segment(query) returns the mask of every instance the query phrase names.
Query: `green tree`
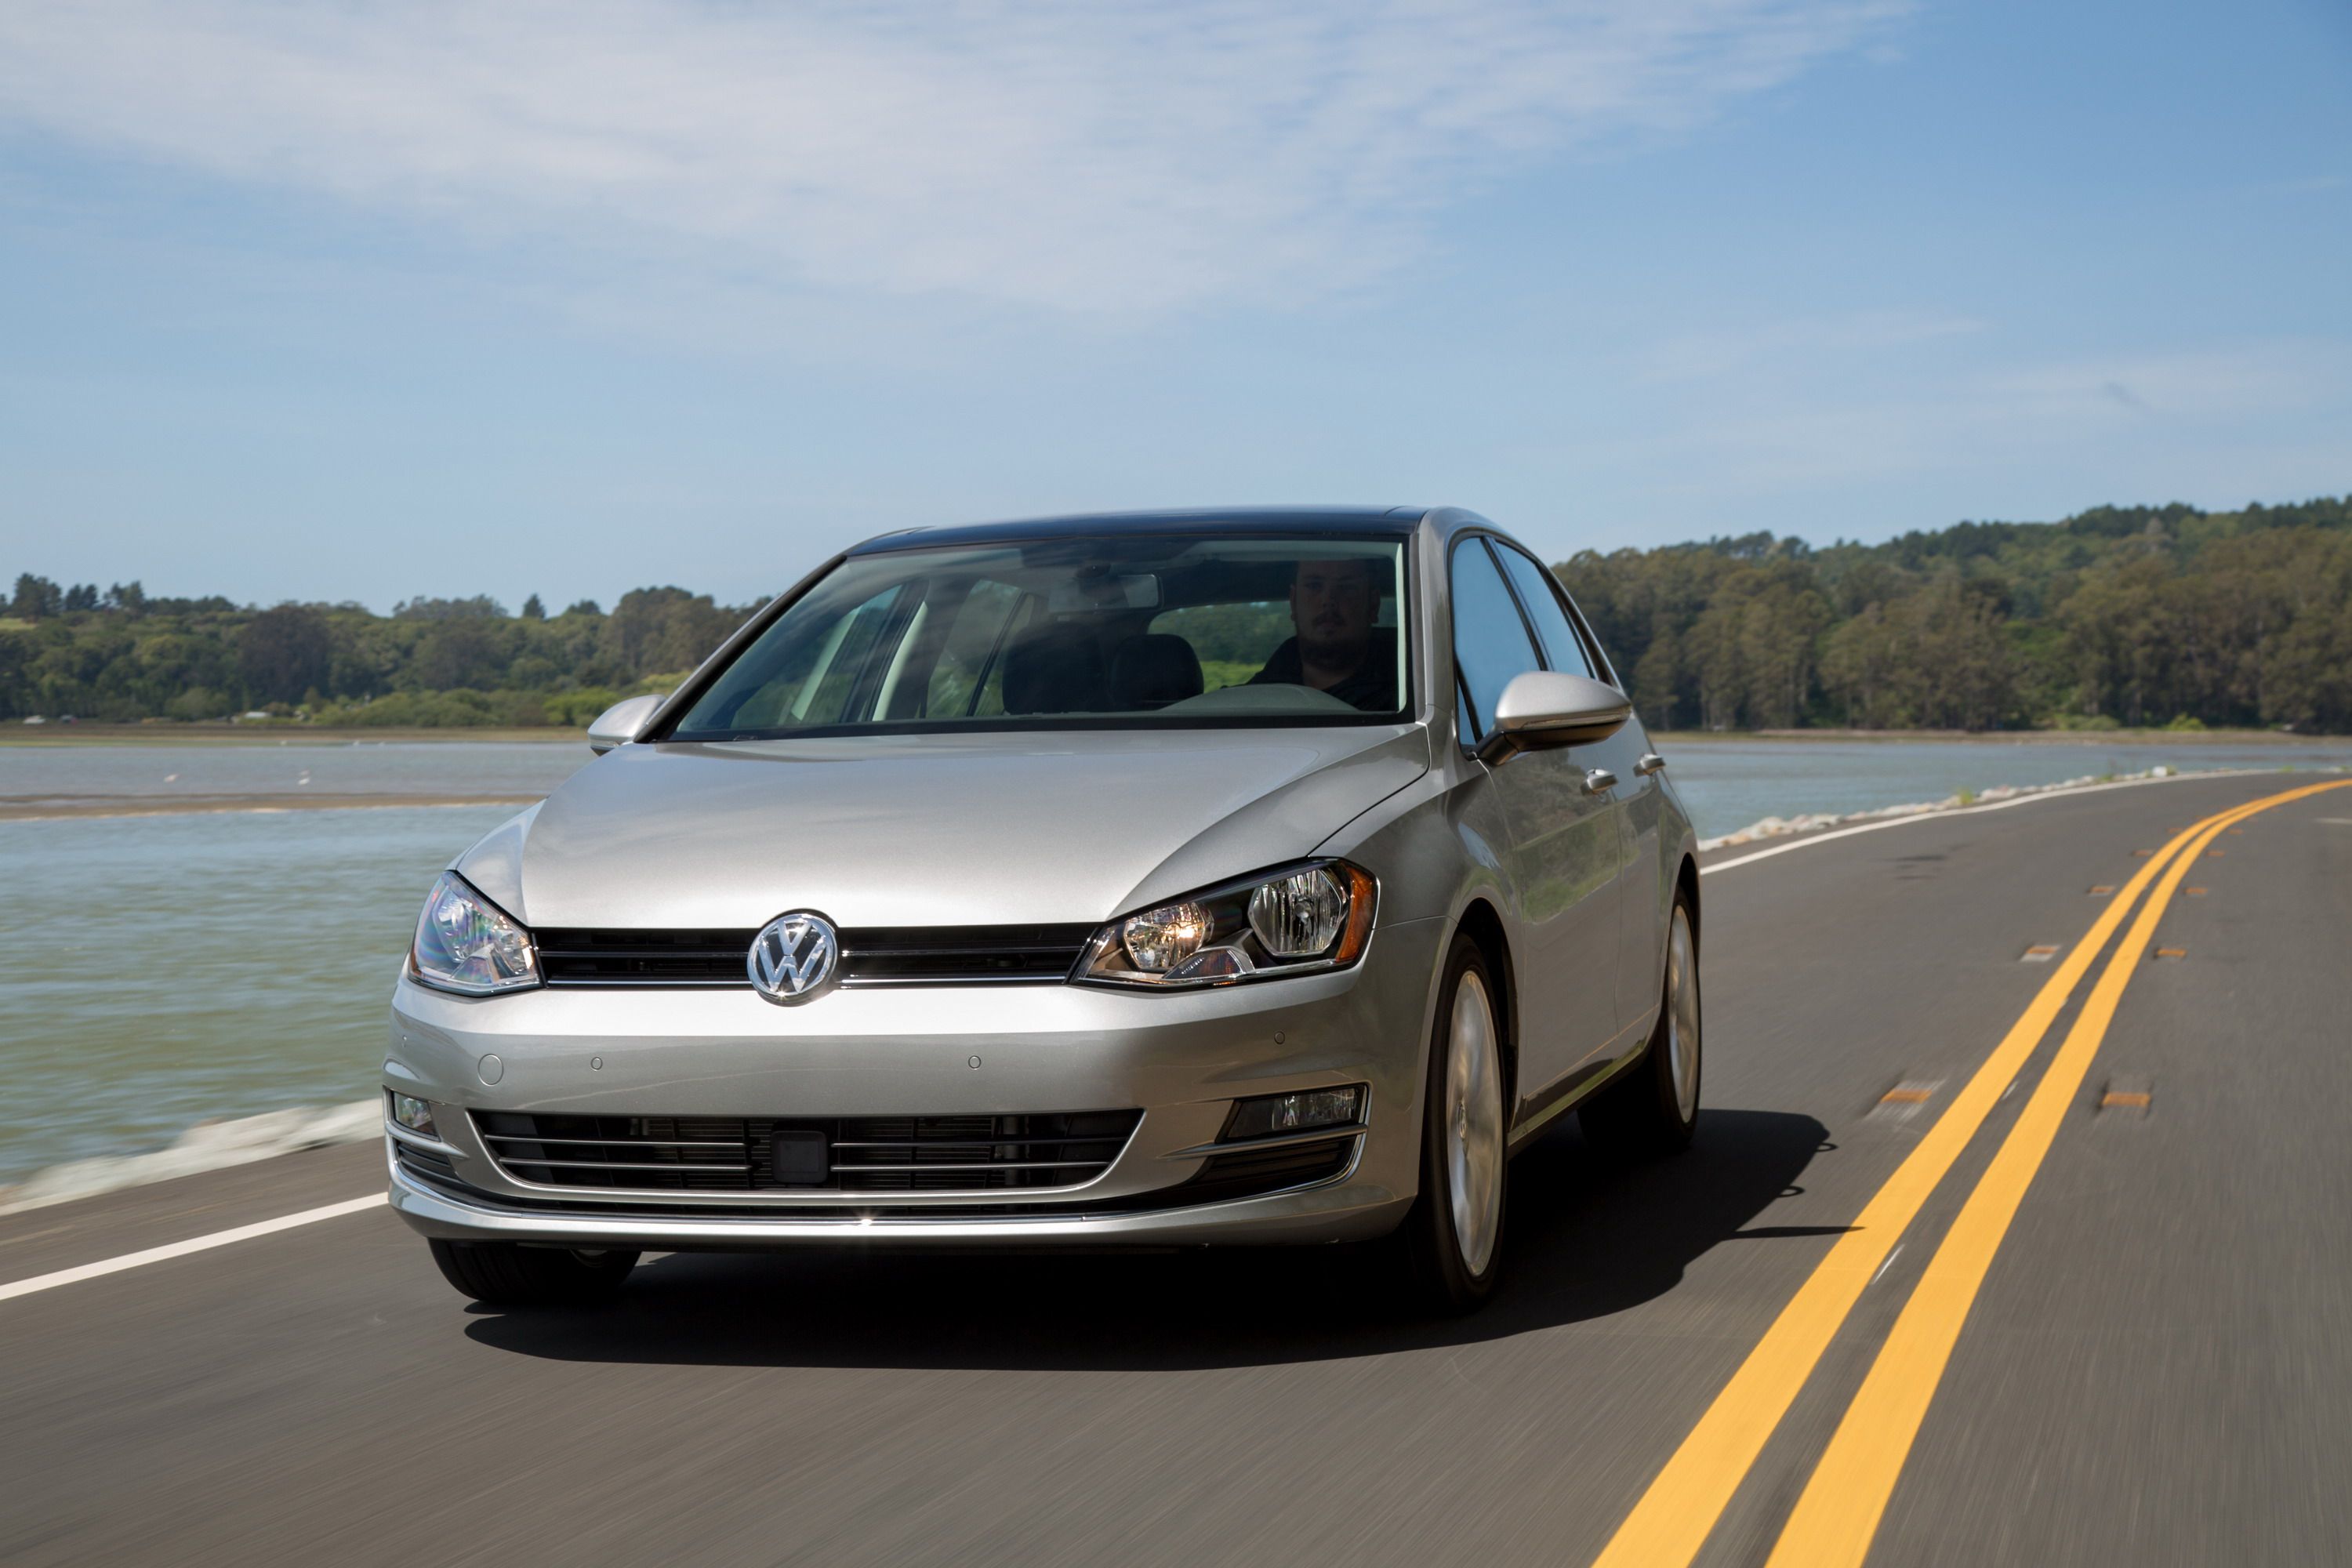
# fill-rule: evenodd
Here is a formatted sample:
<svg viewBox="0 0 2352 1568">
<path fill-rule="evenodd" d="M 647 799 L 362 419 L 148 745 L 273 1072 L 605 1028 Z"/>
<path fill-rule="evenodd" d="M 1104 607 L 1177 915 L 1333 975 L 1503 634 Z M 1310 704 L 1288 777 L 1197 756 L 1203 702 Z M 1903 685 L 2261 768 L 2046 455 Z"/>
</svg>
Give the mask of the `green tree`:
<svg viewBox="0 0 2352 1568">
<path fill-rule="evenodd" d="M 1848 727 L 1871 729 L 1897 727 L 1913 722 L 1916 699 L 1915 669 L 1906 625 L 1874 600 L 1836 626 L 1828 636 L 1822 663 L 1822 681 L 1842 722 Z"/>
<path fill-rule="evenodd" d="M 63 594 L 57 584 L 45 577 L 27 573 L 16 579 L 10 612 L 14 617 L 28 621 L 36 621 L 63 614 Z"/>
<path fill-rule="evenodd" d="M 1664 626 L 1653 635 L 1633 668 L 1633 698 L 1646 722 L 1655 728 L 1672 729 L 1680 710 L 1680 685 L 1682 675 L 1679 644 L 1671 626 Z"/>
<path fill-rule="evenodd" d="M 512 653 L 503 623 L 479 616 L 436 620 L 416 646 L 411 665 L 421 684 L 430 689 L 488 688 L 501 684 Z"/>
<path fill-rule="evenodd" d="M 1775 569 L 1746 603 L 1739 629 L 1739 656 L 1747 684 L 1744 707 L 1751 727 L 1792 728 L 1806 715 L 1813 686 L 1817 643 L 1830 618 L 1826 600 L 1811 583 L 1811 573 L 1793 564 Z"/>
<path fill-rule="evenodd" d="M 1933 727 L 1976 731 L 1998 727 L 2009 707 L 2013 676 L 2008 645 L 2001 632 L 1998 598 L 1978 591 L 1948 570 L 1930 586 L 1906 603 L 1913 620 L 1913 649 L 1921 721 Z"/>
<path fill-rule="evenodd" d="M 256 616 L 238 633 L 236 668 L 249 701 L 299 703 L 311 691 L 325 686 L 331 668 L 331 637 L 325 616 L 314 606 L 287 603 Z"/>
<path fill-rule="evenodd" d="M 627 679 L 656 672 L 690 669 L 707 657 L 743 619 L 741 613 L 718 609 L 709 595 L 695 595 L 675 586 L 634 590 L 624 595 L 605 622 L 600 649 L 605 660 Z"/>
<path fill-rule="evenodd" d="M 394 619 L 436 621 L 479 617 L 486 618 L 505 618 L 506 613 L 502 605 L 489 595 L 482 595 L 461 599 L 418 597 L 396 603 L 393 612 Z"/>
</svg>

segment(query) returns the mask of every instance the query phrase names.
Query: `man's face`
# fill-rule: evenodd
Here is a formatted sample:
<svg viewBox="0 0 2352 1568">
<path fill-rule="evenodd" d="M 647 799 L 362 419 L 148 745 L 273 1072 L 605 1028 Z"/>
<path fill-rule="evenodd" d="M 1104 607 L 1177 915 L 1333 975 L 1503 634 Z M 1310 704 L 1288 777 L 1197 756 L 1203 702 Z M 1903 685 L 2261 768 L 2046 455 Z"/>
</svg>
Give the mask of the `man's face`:
<svg viewBox="0 0 2352 1568">
<path fill-rule="evenodd" d="M 1300 562 L 1290 596 L 1295 628 L 1302 657 L 1318 663 L 1346 663 L 1360 659 L 1368 643 L 1379 595 L 1369 563 L 1360 559 Z"/>
</svg>

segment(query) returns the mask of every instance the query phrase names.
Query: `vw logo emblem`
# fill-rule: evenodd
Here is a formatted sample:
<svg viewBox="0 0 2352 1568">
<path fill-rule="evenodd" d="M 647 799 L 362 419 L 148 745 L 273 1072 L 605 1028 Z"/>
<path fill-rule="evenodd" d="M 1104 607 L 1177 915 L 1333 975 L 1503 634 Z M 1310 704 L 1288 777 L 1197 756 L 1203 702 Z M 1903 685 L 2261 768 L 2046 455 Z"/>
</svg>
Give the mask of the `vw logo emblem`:
<svg viewBox="0 0 2352 1568">
<path fill-rule="evenodd" d="M 835 931 L 824 919 L 808 911 L 797 911 L 778 917 L 760 931 L 751 947 L 746 966 L 752 985 L 763 998 L 785 1005 L 807 999 L 825 985 L 835 972 L 839 952 Z"/>
</svg>

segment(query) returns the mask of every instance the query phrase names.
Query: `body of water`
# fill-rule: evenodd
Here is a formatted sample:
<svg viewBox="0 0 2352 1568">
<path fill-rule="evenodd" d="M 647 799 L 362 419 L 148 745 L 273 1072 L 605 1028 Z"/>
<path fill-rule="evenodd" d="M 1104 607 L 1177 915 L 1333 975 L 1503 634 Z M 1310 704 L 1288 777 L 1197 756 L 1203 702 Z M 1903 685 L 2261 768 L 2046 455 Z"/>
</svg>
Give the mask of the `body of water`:
<svg viewBox="0 0 2352 1568">
<path fill-rule="evenodd" d="M 331 744 L 289 741 L 211 744 L 0 744 L 0 800 L 24 804 L 75 801 L 95 796 L 154 798 L 313 793 L 323 795 L 546 794 L 591 757 L 583 742 L 366 742 Z"/>
<path fill-rule="evenodd" d="M 64 1160 L 152 1151 L 198 1121 L 363 1098 L 377 1087 L 389 994 L 424 894 L 439 867 L 514 808 L 470 805 L 0 822 L 0 1052 L 10 1085 L 0 1123 L 0 1184 Z M 1865 810 L 2004 784 L 2030 784 L 2149 767 L 2340 766 L 2352 763 L 2352 744 L 2306 747 L 1698 741 L 1665 746 L 1671 774 L 1704 835 L 1724 836 L 1767 816 Z M 543 793 L 590 759 L 584 745 L 440 743 L 331 745 L 0 746 L 0 797 L 70 800 L 100 795 L 280 794 L 299 789 L 346 796 Z"/>
<path fill-rule="evenodd" d="M 495 806 L 0 822 L 0 852 L 8 896 L 0 905 L 0 1044 L 8 1079 L 7 1112 L 0 1121 L 0 1183 L 65 1160 L 152 1151 L 199 1121 L 356 1100 L 376 1087 L 384 1048 L 386 1002 L 427 887 L 452 853 L 514 812 Z"/>
</svg>

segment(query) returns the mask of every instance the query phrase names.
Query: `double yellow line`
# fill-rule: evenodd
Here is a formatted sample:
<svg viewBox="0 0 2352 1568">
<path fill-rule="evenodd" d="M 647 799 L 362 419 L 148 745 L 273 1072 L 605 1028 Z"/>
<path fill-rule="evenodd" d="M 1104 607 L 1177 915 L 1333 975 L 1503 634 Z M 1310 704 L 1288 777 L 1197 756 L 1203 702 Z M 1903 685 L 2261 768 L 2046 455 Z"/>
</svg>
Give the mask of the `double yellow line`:
<svg viewBox="0 0 2352 1568">
<path fill-rule="evenodd" d="M 2089 995 L 2042 1079 L 1937 1251 L 1793 1510 L 1767 1568 L 1832 1568 L 1862 1563 L 1982 1279 L 2105 1037 L 2125 990 L 2189 866 L 2221 832 L 2249 816 L 2352 782 L 2347 781 L 2294 789 L 2214 815 L 2173 837 L 2122 888 L 1947 1110 L 1807 1279 L 1666 1464 L 1597 1559 L 1596 1568 L 1680 1568 L 1695 1556 L 1865 1287 L 2012 1081 L 2141 894 L 2157 885 Z"/>
</svg>

